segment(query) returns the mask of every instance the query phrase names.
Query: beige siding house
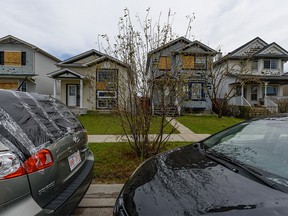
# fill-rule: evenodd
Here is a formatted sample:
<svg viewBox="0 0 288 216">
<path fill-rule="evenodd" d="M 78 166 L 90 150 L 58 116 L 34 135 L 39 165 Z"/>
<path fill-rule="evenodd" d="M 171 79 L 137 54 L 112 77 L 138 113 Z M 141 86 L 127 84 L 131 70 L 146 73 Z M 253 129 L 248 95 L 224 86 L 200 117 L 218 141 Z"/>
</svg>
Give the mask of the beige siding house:
<svg viewBox="0 0 288 216">
<path fill-rule="evenodd" d="M 109 111 L 118 106 L 122 100 L 125 100 L 127 93 L 121 84 L 128 78 L 126 65 L 120 61 L 112 57 L 93 49 L 68 59 L 57 64 L 59 69 L 47 75 L 54 80 L 54 93 L 57 93 L 57 83 L 60 82 L 60 100 L 72 109 L 85 110 L 94 110 Z"/>
</svg>

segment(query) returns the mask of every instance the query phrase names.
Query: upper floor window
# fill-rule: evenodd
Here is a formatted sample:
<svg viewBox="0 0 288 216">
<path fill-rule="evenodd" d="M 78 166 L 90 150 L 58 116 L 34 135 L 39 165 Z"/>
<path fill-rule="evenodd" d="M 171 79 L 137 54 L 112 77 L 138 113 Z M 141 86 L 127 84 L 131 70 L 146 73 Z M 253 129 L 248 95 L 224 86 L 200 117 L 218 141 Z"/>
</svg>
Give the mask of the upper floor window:
<svg viewBox="0 0 288 216">
<path fill-rule="evenodd" d="M 207 67 L 206 61 L 206 57 L 204 56 L 196 56 L 195 63 L 195 69 L 206 69 Z"/>
<path fill-rule="evenodd" d="M 171 68 L 171 64 L 172 66 L 171 62 L 171 58 L 168 56 L 160 56 L 158 63 L 158 69 L 161 70 L 170 70 Z"/>
<path fill-rule="evenodd" d="M 26 52 L 14 51 L 0 51 L 0 65 L 13 66 L 21 66 L 26 65 Z"/>
<path fill-rule="evenodd" d="M 97 81 L 96 88 L 99 90 L 115 90 L 117 87 L 117 70 L 110 69 L 112 70 L 107 69 L 103 69 L 98 71 L 97 70 L 96 81 Z"/>
<path fill-rule="evenodd" d="M 117 79 L 117 70 L 101 70 L 97 71 L 97 82 L 115 82 Z"/>
<path fill-rule="evenodd" d="M 182 56 L 182 69 L 207 69 L 207 60 L 206 56 Z"/>
<path fill-rule="evenodd" d="M 277 69 L 278 67 L 278 63 L 277 65 L 278 61 L 274 59 L 270 59 L 272 60 L 264 60 L 264 69 Z"/>
<path fill-rule="evenodd" d="M 182 56 L 182 69 L 194 69 L 194 66 L 195 60 L 194 56 Z"/>
</svg>

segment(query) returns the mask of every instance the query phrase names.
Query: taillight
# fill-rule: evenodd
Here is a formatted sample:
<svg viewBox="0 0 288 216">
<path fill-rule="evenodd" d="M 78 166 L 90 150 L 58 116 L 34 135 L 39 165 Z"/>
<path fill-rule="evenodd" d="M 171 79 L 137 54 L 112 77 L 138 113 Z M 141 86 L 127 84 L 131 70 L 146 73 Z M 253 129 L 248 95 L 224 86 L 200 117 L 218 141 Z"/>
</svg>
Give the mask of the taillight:
<svg viewBox="0 0 288 216">
<path fill-rule="evenodd" d="M 43 169 L 51 166 L 52 164 L 53 166 L 53 159 L 52 155 L 50 151 L 46 149 L 42 149 L 35 154 L 31 156 L 24 162 L 25 168 L 27 173 L 32 173 Z"/>
<path fill-rule="evenodd" d="M 22 164 L 21 163 L 16 155 L 12 153 L 0 153 L 0 179 L 8 179 L 20 176 L 38 171 L 53 165 L 53 159 L 52 155 L 50 151 L 46 149 L 44 149 L 39 151 L 35 154 L 31 156 Z"/>
<path fill-rule="evenodd" d="M 4 153 L 0 153 L 0 179 L 8 179 L 24 175 L 26 174 L 26 172 L 18 158 L 15 154 L 7 152 L 2 152 Z"/>
</svg>

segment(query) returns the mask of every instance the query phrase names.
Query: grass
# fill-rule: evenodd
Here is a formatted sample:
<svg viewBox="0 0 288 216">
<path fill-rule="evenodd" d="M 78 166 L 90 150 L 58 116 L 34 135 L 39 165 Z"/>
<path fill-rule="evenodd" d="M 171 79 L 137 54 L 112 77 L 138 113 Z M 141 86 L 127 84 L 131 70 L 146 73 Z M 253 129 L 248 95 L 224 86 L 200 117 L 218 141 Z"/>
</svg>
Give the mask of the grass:
<svg viewBox="0 0 288 216">
<path fill-rule="evenodd" d="M 228 127 L 241 122 L 244 120 L 240 119 L 231 117 L 227 117 L 219 118 L 216 116 L 210 116 L 212 115 L 206 116 L 188 115 L 186 116 L 181 116 L 176 118 L 179 122 L 187 127 L 194 132 L 200 134 L 213 134 L 222 130 Z"/>
<path fill-rule="evenodd" d="M 85 114 L 87 115 L 82 115 L 78 117 L 81 122 L 87 130 L 89 135 L 95 135 L 110 134 L 114 135 L 119 134 L 124 134 L 124 132 L 121 126 L 121 121 L 119 117 L 114 115 L 106 114 Z M 160 118 L 158 117 L 154 117 L 152 121 L 152 123 L 150 133 L 153 134 L 158 133 L 160 123 Z M 167 133 L 171 131 L 172 127 L 169 123 L 164 129 L 164 133 Z M 180 133 L 177 131 L 173 133 Z"/>
<path fill-rule="evenodd" d="M 94 183 L 125 183 L 136 168 L 140 165 L 141 161 L 139 157 L 137 157 L 135 153 L 129 145 L 128 143 L 122 143 L 90 143 L 89 146 L 91 150 L 94 154 L 95 159 L 94 166 Z M 186 142 L 169 142 L 165 147 L 163 151 L 189 144 L 191 144 Z"/>
</svg>

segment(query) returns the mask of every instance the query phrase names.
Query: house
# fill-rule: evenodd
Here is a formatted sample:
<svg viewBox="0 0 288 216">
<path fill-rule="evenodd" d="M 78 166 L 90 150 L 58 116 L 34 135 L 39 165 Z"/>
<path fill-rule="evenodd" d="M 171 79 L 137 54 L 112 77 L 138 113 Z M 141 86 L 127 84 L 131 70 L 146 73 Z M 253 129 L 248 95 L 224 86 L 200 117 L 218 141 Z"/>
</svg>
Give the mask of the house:
<svg viewBox="0 0 288 216">
<path fill-rule="evenodd" d="M 283 89 L 288 83 L 288 76 L 284 74 L 284 64 L 288 59 L 288 51 L 283 48 L 274 42 L 269 44 L 260 38 L 256 37 L 242 46 L 229 53 L 223 57 L 218 59 L 214 64 L 214 69 L 215 73 L 221 71 L 226 71 L 227 78 L 221 82 L 222 92 L 219 91 L 219 98 L 223 98 L 225 94 L 231 95 L 231 99 L 227 102 L 232 105 L 249 106 L 260 106 L 268 108 L 271 112 L 277 112 L 278 108 L 275 99 L 283 98 Z"/>
<path fill-rule="evenodd" d="M 149 52 L 148 56 L 149 74 L 150 79 L 153 80 L 156 86 L 156 90 L 152 97 L 152 109 L 155 114 L 160 114 L 167 105 L 168 114 L 181 114 L 182 111 L 211 111 L 211 102 L 207 93 L 207 88 L 209 84 L 205 78 L 205 74 L 212 69 L 213 57 L 218 53 L 206 45 L 198 41 L 191 41 L 184 37 L 180 37 L 170 42 L 163 46 Z"/>
<path fill-rule="evenodd" d="M 7 35 L 7 36 L 0 38 L 0 89 L 10 89 L 17 90 L 19 86 L 19 90 L 27 92 L 35 92 L 43 94 L 53 94 L 53 81 L 45 75 L 49 72 L 57 69 L 56 63 L 60 62 L 60 60 L 52 55 L 37 47 L 31 44 L 17 38 L 11 35 Z"/>
<path fill-rule="evenodd" d="M 54 80 L 54 83 L 61 82 L 60 89 L 60 100 L 73 110 L 93 110 L 110 111 L 121 103 L 127 95 L 127 91 L 120 85 L 128 78 L 127 67 L 124 63 L 108 55 L 102 53 L 93 49 L 63 61 L 57 64 L 58 69 L 46 75 Z M 57 85 L 55 83 L 53 92 L 57 92 Z"/>
</svg>

